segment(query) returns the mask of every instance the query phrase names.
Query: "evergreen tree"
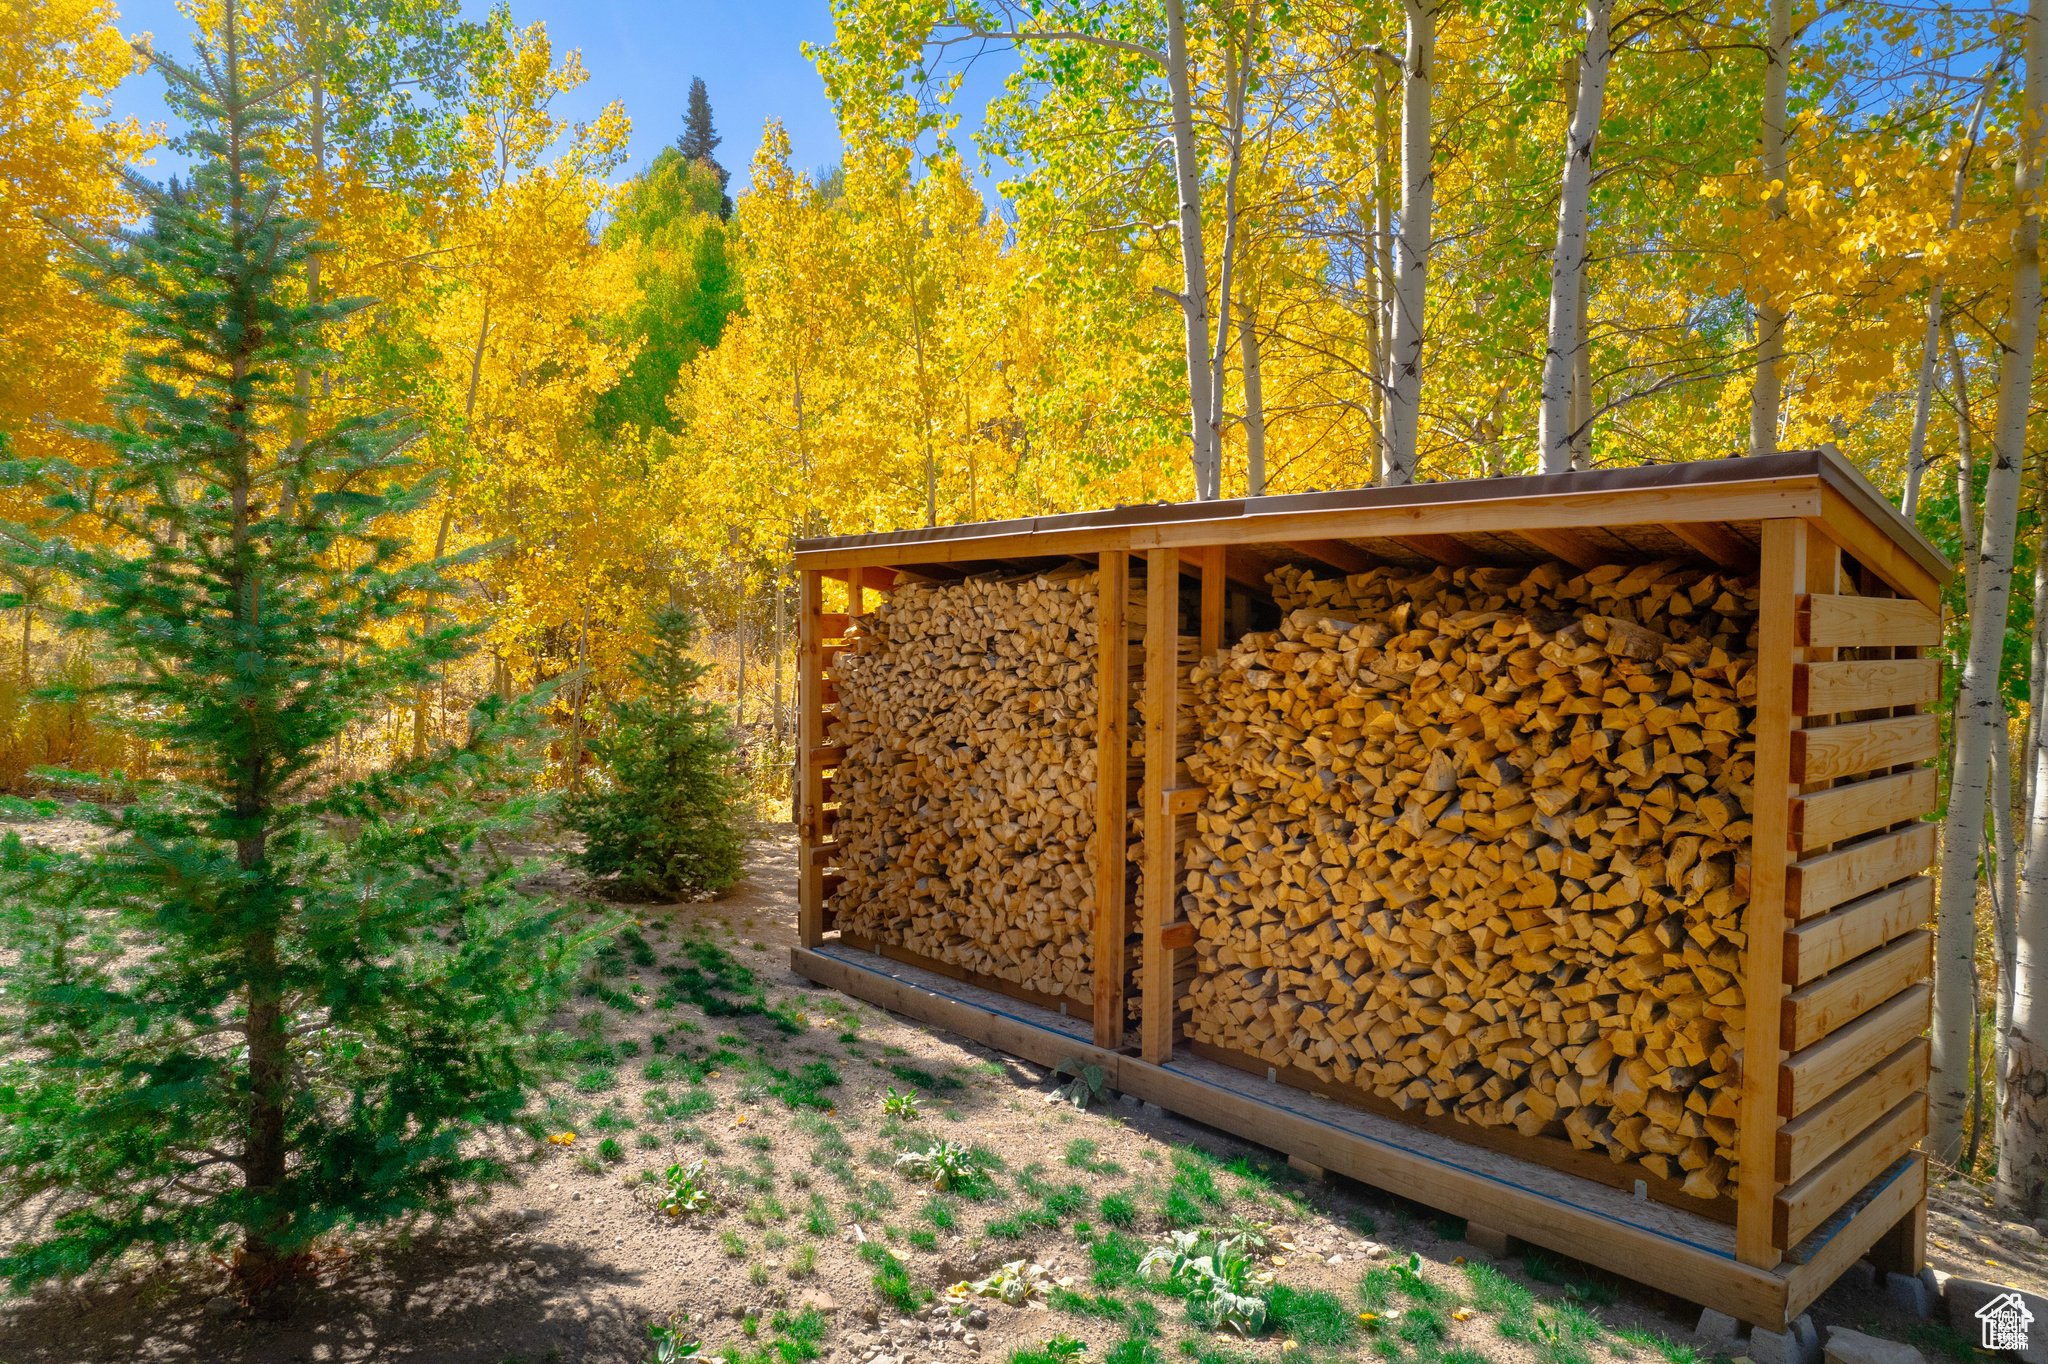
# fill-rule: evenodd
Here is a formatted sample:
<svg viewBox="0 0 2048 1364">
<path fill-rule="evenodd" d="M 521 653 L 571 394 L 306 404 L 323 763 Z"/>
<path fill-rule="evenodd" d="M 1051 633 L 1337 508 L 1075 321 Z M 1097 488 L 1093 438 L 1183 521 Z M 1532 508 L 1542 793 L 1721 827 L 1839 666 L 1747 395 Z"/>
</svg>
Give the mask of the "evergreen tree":
<svg viewBox="0 0 2048 1364">
<path fill-rule="evenodd" d="M 586 847 L 570 861 L 600 879 L 621 899 L 672 899 L 729 886 L 741 872 L 745 841 L 730 716 L 725 707 L 698 699 L 694 690 L 709 668 L 688 656 L 698 623 L 690 613 L 670 608 L 652 617 L 650 650 L 635 653 L 632 668 L 645 690 L 641 698 L 612 705 L 610 731 L 590 747 L 610 768 L 613 787 L 571 799 L 566 821 L 585 835 Z"/>
<path fill-rule="evenodd" d="M 588 944 L 510 888 L 514 868 L 484 855 L 494 837 L 529 824 L 531 772 L 513 759 L 538 732 L 533 707 L 485 702 L 463 747 L 348 783 L 321 771 L 322 753 L 349 727 L 381 713 L 471 649 L 473 632 L 438 616 L 404 636 L 456 561 L 403 566 L 404 544 L 383 528 L 434 492 L 424 480 L 406 487 L 408 434 L 386 416 L 353 417 L 323 428 L 293 396 L 293 372 L 336 364 L 322 334 L 367 303 L 309 301 L 300 281 L 314 243 L 309 225 L 288 215 L 262 147 L 279 89 L 244 89 L 231 0 L 220 46 L 191 71 L 160 59 L 200 164 L 173 193 L 132 180 L 152 218 L 111 246 L 78 239 L 86 276 L 107 306 L 126 314 L 132 345 L 109 399 L 112 424 L 83 431 L 106 451 L 87 468 L 50 459 L 6 463 L 0 483 L 41 497 L 82 533 L 71 539 L 6 528 L 16 563 L 61 574 L 77 595 L 64 624 L 133 666 L 100 693 L 164 754 L 171 776 L 105 819 L 109 845 L 91 856 L 48 854 L 9 836 L 0 859 L 0 1021 L 11 1041 L 0 1067 L 0 1191 L 8 1208 L 45 1198 L 52 1213 L 0 1255 L 0 1273 L 18 1288 L 106 1263 L 133 1247 L 232 1246 L 243 1291 L 266 1316 L 287 1310 L 302 1257 L 317 1237 L 422 1210 L 444 1212 L 509 1172 L 475 1137 L 522 1121 L 543 1066 L 538 1037 Z"/>
<path fill-rule="evenodd" d="M 716 174 L 721 195 L 721 219 L 729 219 L 733 208 L 731 198 L 724 194 L 729 181 L 729 171 L 714 158 L 714 150 L 723 141 L 715 132 L 707 88 L 702 78 L 693 76 L 687 102 L 684 131 L 675 145 L 686 160 L 705 164 Z"/>
</svg>

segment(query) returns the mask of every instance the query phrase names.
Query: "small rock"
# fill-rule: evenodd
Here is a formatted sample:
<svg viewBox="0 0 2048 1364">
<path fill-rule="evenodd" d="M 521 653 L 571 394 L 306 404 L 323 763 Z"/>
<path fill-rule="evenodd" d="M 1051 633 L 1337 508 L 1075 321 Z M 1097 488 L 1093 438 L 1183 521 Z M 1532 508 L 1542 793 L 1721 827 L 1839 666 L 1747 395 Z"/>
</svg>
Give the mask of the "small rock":
<svg viewBox="0 0 2048 1364">
<path fill-rule="evenodd" d="M 524 1275 L 533 1275 L 537 1273 L 539 1267 L 536 1261 L 529 1259 L 524 1259 L 517 1262 L 515 1269 L 517 1273 Z"/>
<path fill-rule="evenodd" d="M 1801 1358 L 1809 1364 L 1820 1364 L 1822 1357 L 1822 1345 L 1820 1335 L 1810 1315 L 1803 1312 L 1792 1324 L 1794 1333 L 1798 1340 Z"/>
<path fill-rule="evenodd" d="M 1802 1364 L 1799 1338 L 1793 1331 L 1773 1332 L 1758 1328 L 1752 1330 L 1747 1351 L 1756 1364 Z"/>
<path fill-rule="evenodd" d="M 1345 1262 L 1343 1254 L 1331 1254 L 1324 1263 L 1331 1265 L 1339 1265 Z"/>
<path fill-rule="evenodd" d="M 1382 1260 L 1388 1258 L 1389 1254 L 1387 1247 L 1379 1243 L 1367 1242 L 1362 1251 L 1363 1258 L 1370 1260 Z"/>
<path fill-rule="evenodd" d="M 1146 1116 L 1156 1118 L 1164 1116 L 1165 1111 L 1161 1105 L 1147 1101 L 1141 1104 L 1142 1111 Z"/>
<path fill-rule="evenodd" d="M 1825 1353 L 1826 1364 L 1926 1364 L 1923 1355 L 1912 1346 L 1837 1327 L 1830 1330 Z"/>
<path fill-rule="evenodd" d="M 966 1319 L 969 1327 L 975 1330 L 980 1330 L 987 1327 L 989 1319 L 986 1311 L 978 1307 L 970 1311 Z"/>
<path fill-rule="evenodd" d="M 1886 1295 L 1890 1305 L 1922 1318 L 1931 1315 L 1930 1295 L 1927 1284 L 1919 1277 L 1891 1273 L 1886 1276 Z"/>
<path fill-rule="evenodd" d="M 1125 1093 L 1118 1095 L 1117 1101 L 1127 1108 L 1136 1111 L 1141 1107 L 1141 1102 L 1136 1095 Z"/>
<path fill-rule="evenodd" d="M 2036 1231 L 2048 1237 L 2048 1218 L 2041 1218 L 2035 1220 L 2032 1225 Z"/>
<path fill-rule="evenodd" d="M 869 1304 L 862 1307 L 860 1315 L 863 1322 L 871 1326 L 877 1323 L 879 1319 L 879 1310 L 875 1305 Z"/>
<path fill-rule="evenodd" d="M 839 1310 L 839 1303 L 828 1293 L 819 1289 L 811 1289 L 800 1296 L 797 1302 L 799 1310 L 809 1309 L 818 1311 L 822 1314 L 830 1314 Z"/>
<path fill-rule="evenodd" d="M 231 1296 L 223 1294 L 210 1297 L 205 1305 L 208 1313 L 220 1317 L 226 1317 L 236 1312 L 238 1305 L 236 1299 Z"/>
<path fill-rule="evenodd" d="M 1693 1333 L 1693 1341 L 1703 1352 L 1711 1354 L 1722 1353 L 1722 1347 L 1737 1338 L 1739 1324 L 1736 1319 L 1729 1315 L 1707 1307 L 1701 1313 Z"/>
</svg>

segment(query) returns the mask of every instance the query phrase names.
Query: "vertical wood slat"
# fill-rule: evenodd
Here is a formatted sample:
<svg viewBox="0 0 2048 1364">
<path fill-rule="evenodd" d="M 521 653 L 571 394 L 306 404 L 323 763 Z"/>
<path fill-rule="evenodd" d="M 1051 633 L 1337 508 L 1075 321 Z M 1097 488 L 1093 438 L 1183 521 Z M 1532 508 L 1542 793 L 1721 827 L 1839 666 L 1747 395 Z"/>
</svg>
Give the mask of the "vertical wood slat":
<svg viewBox="0 0 2048 1364">
<path fill-rule="evenodd" d="M 1126 917 L 1126 799 L 1128 679 L 1127 619 L 1129 587 L 1129 558 L 1120 551 L 1101 555 L 1097 586 L 1096 808 L 1092 859 L 1094 864 L 1093 1005 L 1095 1046 L 1113 1050 L 1121 1045 L 1123 1038 Z"/>
<path fill-rule="evenodd" d="M 1173 836 L 1174 821 L 1164 794 L 1172 784 L 1176 753 L 1179 569 L 1176 549 L 1154 549 L 1147 553 L 1145 659 L 1145 764 L 1141 803 L 1145 830 L 1143 847 L 1145 887 L 1142 927 L 1142 1009 L 1140 1023 L 1140 1058 L 1161 1066 L 1172 1060 L 1173 952 L 1162 939 L 1171 918 L 1175 891 Z"/>
<path fill-rule="evenodd" d="M 1763 522 L 1760 574 L 1758 681 L 1754 731 L 1756 737 L 1751 888 L 1746 924 L 1745 1001 L 1735 1256 L 1745 1264 L 1770 1270 L 1783 1258 L 1773 1242 L 1778 1071 L 1782 1057 L 1778 1000 L 1783 997 L 1782 964 L 1788 833 L 1792 671 L 1794 663 L 1797 594 L 1806 588 L 1807 527 L 1801 520 L 1773 519 Z"/>
<path fill-rule="evenodd" d="M 1198 551 L 1201 576 L 1200 648 L 1203 659 L 1212 658 L 1223 646 L 1226 577 L 1224 547 L 1216 546 Z"/>
<path fill-rule="evenodd" d="M 798 675 L 799 742 L 798 757 L 800 775 L 797 826 L 800 853 L 798 930 L 800 944 L 813 949 L 822 942 L 824 929 L 823 868 L 817 865 L 810 851 L 823 841 L 823 781 L 821 763 L 812 755 L 823 745 L 822 672 L 822 575 L 817 569 L 800 572 Z"/>
</svg>

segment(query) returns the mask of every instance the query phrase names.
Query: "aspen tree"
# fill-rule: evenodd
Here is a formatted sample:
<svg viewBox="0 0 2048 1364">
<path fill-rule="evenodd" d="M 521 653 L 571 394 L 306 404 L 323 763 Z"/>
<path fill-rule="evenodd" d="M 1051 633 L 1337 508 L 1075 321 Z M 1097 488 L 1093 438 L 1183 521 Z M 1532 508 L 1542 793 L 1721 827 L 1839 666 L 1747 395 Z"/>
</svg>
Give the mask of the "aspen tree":
<svg viewBox="0 0 2048 1364">
<path fill-rule="evenodd" d="M 1426 339 L 1428 274 L 1432 242 L 1435 177 L 1432 140 L 1431 108 L 1436 58 L 1436 28 L 1439 6 L 1431 0 L 1405 0 L 1407 35 L 1403 66 L 1400 224 L 1394 292 L 1388 413 L 1388 451 L 1384 480 L 1387 485 L 1404 485 L 1413 482 L 1419 442 L 1423 352 Z"/>
<path fill-rule="evenodd" d="M 1580 58 L 1577 103 L 1568 131 L 1559 205 L 1557 237 L 1552 260 L 1548 335 L 1544 359 L 1539 427 L 1540 470 L 1546 474 L 1570 471 L 1577 432 L 1571 419 L 1577 362 L 1582 345 L 1582 293 L 1585 287 L 1586 230 L 1592 177 L 1591 163 L 1603 109 L 1611 54 L 1610 39 L 1613 0 L 1589 0 L 1585 7 L 1586 37 Z"/>
</svg>

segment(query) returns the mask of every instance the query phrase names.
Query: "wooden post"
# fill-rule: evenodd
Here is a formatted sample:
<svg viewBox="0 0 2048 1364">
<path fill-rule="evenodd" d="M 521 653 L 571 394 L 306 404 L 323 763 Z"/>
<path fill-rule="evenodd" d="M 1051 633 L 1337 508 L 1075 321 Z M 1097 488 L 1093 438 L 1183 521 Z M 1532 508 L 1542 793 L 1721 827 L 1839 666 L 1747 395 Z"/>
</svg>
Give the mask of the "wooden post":
<svg viewBox="0 0 2048 1364">
<path fill-rule="evenodd" d="M 1211 658 L 1222 649 L 1225 612 L 1225 548 L 1221 545 L 1200 550 L 1201 594 L 1200 628 L 1201 654 L 1204 659 Z"/>
<path fill-rule="evenodd" d="M 1093 989 L 1094 1044 L 1110 1051 L 1122 1045 L 1123 1036 L 1126 917 L 1126 852 L 1128 661 L 1128 630 L 1129 556 L 1117 551 L 1101 555 L 1097 587 L 1096 807 L 1092 854 L 1094 864 Z"/>
<path fill-rule="evenodd" d="M 1143 1006 L 1140 1027 L 1141 1059 L 1161 1066 L 1171 1060 L 1173 1047 L 1173 953 L 1161 936 L 1172 918 L 1177 889 L 1173 843 L 1174 818 L 1165 794 L 1174 784 L 1177 738 L 1179 554 L 1173 548 L 1148 551 L 1145 652 L 1145 759 L 1143 791 L 1145 900 L 1142 920 Z"/>
<path fill-rule="evenodd" d="M 815 948 L 823 941 L 823 867 L 817 864 L 813 850 L 823 843 L 822 763 L 817 754 L 824 744 L 822 693 L 822 576 L 819 570 L 805 570 L 800 573 L 799 640 L 797 664 L 799 786 L 797 796 L 797 838 L 799 853 L 799 942 L 806 948 Z"/>
<path fill-rule="evenodd" d="M 1743 1049 L 1736 1238 L 1737 1260 L 1767 1270 L 1783 1258 L 1773 1243 L 1773 1205 L 1779 1188 L 1775 1176 L 1781 1031 L 1786 871 L 1788 864 L 1793 671 L 1797 660 L 1797 598 L 1807 580 L 1808 529 L 1802 520 L 1770 519 L 1763 523 L 1760 575 L 1758 674 L 1754 731 L 1756 738 L 1751 886 L 1746 925 Z"/>
</svg>

